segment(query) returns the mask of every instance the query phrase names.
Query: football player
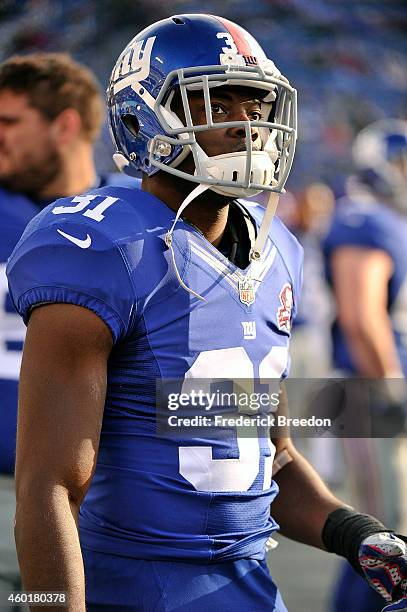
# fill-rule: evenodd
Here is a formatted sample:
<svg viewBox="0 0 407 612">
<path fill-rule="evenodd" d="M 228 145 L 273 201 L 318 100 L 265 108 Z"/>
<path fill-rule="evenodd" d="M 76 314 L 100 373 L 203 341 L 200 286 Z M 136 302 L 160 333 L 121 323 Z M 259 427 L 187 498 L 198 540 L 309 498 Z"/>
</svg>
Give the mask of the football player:
<svg viewBox="0 0 407 612">
<path fill-rule="evenodd" d="M 405 502 L 406 480 L 405 464 L 406 442 L 404 437 L 392 438 L 401 431 L 405 415 L 405 377 L 407 373 L 407 323 L 406 319 L 407 297 L 407 121 L 394 119 L 383 119 L 368 126 L 359 133 L 353 145 L 353 157 L 356 173 L 349 179 L 347 195 L 338 202 L 337 211 L 325 243 L 329 276 L 336 297 L 338 317 L 333 329 L 334 366 L 346 376 L 360 376 L 388 382 L 388 386 L 380 389 L 381 403 L 377 408 L 393 427 L 386 438 L 360 439 L 344 439 L 345 454 L 352 467 L 354 497 L 359 507 L 393 525 L 406 528 Z M 354 610 L 351 601 L 358 600 L 365 612 L 375 612 L 381 609 L 380 602 L 348 565 L 337 588 L 335 610 Z"/>
<path fill-rule="evenodd" d="M 10 577 L 18 570 L 12 529 L 15 502 L 12 477 L 14 471 L 17 415 L 17 390 L 25 328 L 10 299 L 5 271 L 7 260 L 28 222 L 43 208 L 58 197 L 78 194 L 92 187 L 112 182 L 129 184 L 130 179 L 118 173 L 97 177 L 93 159 L 93 144 L 99 132 L 104 114 L 103 102 L 96 80 L 89 70 L 62 54 L 33 54 L 22 57 L 15 56 L 0 64 L 0 502 L 2 523 L 4 530 L 3 546 L 9 551 L 2 563 L 2 573 Z"/>
<path fill-rule="evenodd" d="M 99 133 L 104 114 L 103 103 L 96 80 L 89 70 L 62 54 L 34 54 L 21 57 L 15 56 L 0 64 L 0 398 L 0 473 L 12 473 L 14 469 L 17 387 L 25 329 L 9 298 L 5 270 L 6 262 L 29 220 L 56 198 L 78 194 L 94 186 L 101 186 L 111 181 L 124 182 L 120 175 L 97 176 L 93 160 L 93 144 Z"/>
<path fill-rule="evenodd" d="M 356 513 L 334 497 L 287 438 L 269 440 L 267 427 L 259 427 L 250 437 L 238 428 L 212 428 L 195 435 L 160 433 L 160 402 L 156 408 L 157 388 L 168 379 L 179 381 L 181 392 L 191 380 L 284 378 L 288 371 L 288 343 L 301 285 L 301 247 L 273 215 L 292 163 L 296 136 L 296 92 L 248 32 L 226 19 L 208 15 L 178 15 L 151 25 L 133 38 L 115 65 L 107 95 L 117 165 L 128 174 L 143 171 L 142 191 L 107 187 L 53 203 L 30 223 L 10 259 L 8 271 L 14 303 L 28 326 L 21 377 L 17 464 L 16 542 L 25 589 L 66 591 L 71 611 L 128 610 L 287 610 L 266 566 L 264 551 L 278 525 L 286 536 L 347 556 L 360 572 L 359 552 L 369 560 L 371 551 L 365 539 L 378 533 L 383 539 L 382 568 L 389 540 L 391 561 L 404 553 L 404 543 L 373 517 Z M 268 190 L 269 202 L 266 212 L 239 199 Z M 384 586 L 389 602 L 401 598 L 400 580 Z"/>
</svg>

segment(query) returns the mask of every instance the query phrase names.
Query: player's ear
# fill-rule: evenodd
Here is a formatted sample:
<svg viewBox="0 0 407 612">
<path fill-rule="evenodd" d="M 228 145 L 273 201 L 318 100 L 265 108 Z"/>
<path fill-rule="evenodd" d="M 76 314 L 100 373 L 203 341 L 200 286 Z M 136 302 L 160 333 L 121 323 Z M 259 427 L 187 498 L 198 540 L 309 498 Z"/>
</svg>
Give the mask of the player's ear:
<svg viewBox="0 0 407 612">
<path fill-rule="evenodd" d="M 53 130 L 59 144 L 64 145 L 69 144 L 80 136 L 82 129 L 82 121 L 79 112 L 75 109 L 71 108 L 67 108 L 60 113 L 55 119 L 53 123 Z"/>
</svg>

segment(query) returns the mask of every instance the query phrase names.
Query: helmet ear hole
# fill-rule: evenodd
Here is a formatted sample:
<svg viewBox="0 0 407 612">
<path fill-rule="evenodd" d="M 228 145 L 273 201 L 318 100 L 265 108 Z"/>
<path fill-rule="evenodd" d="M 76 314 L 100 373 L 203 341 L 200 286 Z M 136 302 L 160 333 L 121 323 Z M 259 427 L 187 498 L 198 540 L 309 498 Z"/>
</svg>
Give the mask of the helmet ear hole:
<svg viewBox="0 0 407 612">
<path fill-rule="evenodd" d="M 121 114 L 121 119 L 126 128 L 128 129 L 133 136 L 137 136 L 139 132 L 140 126 L 139 127 L 139 122 L 136 116 L 131 114 L 123 114 L 122 116 Z"/>
</svg>

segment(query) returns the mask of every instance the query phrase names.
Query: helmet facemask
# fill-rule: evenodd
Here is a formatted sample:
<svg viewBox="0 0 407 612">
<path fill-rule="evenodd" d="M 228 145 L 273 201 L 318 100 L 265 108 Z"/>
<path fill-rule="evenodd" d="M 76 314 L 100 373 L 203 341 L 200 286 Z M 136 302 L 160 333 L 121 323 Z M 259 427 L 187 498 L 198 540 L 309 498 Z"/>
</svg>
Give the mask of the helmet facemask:
<svg viewBox="0 0 407 612">
<path fill-rule="evenodd" d="M 164 239 L 172 254 L 174 266 L 181 286 L 197 297 L 202 297 L 185 285 L 177 269 L 172 244 L 172 235 L 176 224 L 186 207 L 208 189 L 230 198 L 253 196 L 263 191 L 269 192 L 268 204 L 249 256 L 252 263 L 249 273 L 256 275 L 256 266 L 261 263 L 263 249 L 278 202 L 291 168 L 295 150 L 297 127 L 296 92 L 250 34 L 232 22 L 216 16 L 194 14 L 165 19 L 141 32 L 129 44 L 119 59 L 113 72 L 108 92 L 109 119 L 117 151 L 114 158 L 121 171 L 131 175 L 140 171 L 150 177 L 161 171 L 197 184 L 179 205 L 172 224 Z M 235 115 L 239 120 L 219 122 L 212 117 L 211 93 L 218 87 L 242 87 L 262 92 L 255 97 L 261 100 L 261 118 L 254 120 L 254 116 Z M 211 136 L 207 140 L 202 134 L 220 129 L 219 138 L 223 137 L 229 128 L 238 128 L 240 135 L 229 153 L 215 146 Z M 199 112 L 199 124 L 193 124 L 189 96 L 200 91 L 204 103 Z M 134 115 L 137 119 L 134 133 L 127 115 Z M 192 107 L 194 118 L 197 109 Z M 259 138 L 262 146 L 256 145 Z M 252 140 L 254 133 L 259 137 Z"/>
<path fill-rule="evenodd" d="M 240 197 L 253 196 L 264 190 L 282 192 L 290 170 L 295 149 L 296 129 L 296 92 L 281 75 L 272 74 L 259 67 L 225 66 L 205 66 L 198 69 L 205 74 L 197 74 L 197 68 L 180 69 L 169 73 L 154 103 L 154 111 L 164 132 L 154 136 L 149 147 L 151 165 L 181 178 L 207 185 L 210 189 L 225 196 Z M 263 92 L 262 109 L 262 121 L 240 121 L 214 122 L 211 107 L 211 91 L 224 85 L 249 87 Z M 246 150 L 209 157 L 198 143 L 196 137 L 200 132 L 231 127 L 242 128 L 245 133 Z M 205 102 L 206 124 L 194 125 L 192 120 L 188 93 L 201 90 Z M 193 175 L 178 169 L 179 164 L 190 154 L 194 157 L 195 171 Z M 174 95 L 176 90 L 180 93 L 185 121 L 185 125 L 174 111 Z M 181 146 L 181 152 L 171 164 L 165 163 L 162 159 L 170 154 L 171 148 Z M 259 128 L 261 147 L 253 146 L 252 137 L 252 128 Z"/>
</svg>

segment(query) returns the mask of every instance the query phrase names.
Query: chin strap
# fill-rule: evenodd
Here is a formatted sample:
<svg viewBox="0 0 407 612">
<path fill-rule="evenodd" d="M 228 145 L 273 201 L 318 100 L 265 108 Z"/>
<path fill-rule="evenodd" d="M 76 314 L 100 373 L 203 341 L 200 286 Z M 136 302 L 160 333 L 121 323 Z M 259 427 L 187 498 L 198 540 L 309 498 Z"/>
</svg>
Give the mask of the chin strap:
<svg viewBox="0 0 407 612">
<path fill-rule="evenodd" d="M 262 251 L 267 238 L 269 229 L 277 209 L 280 194 L 277 192 L 270 192 L 270 194 L 263 219 L 255 242 L 250 252 L 249 258 L 253 263 L 260 260 Z"/>
<path fill-rule="evenodd" d="M 173 224 L 166 234 L 164 239 L 165 243 L 171 252 L 175 273 L 180 284 L 184 289 L 194 296 L 203 301 L 207 301 L 200 295 L 185 284 L 181 277 L 177 267 L 172 243 L 173 239 L 173 232 L 176 224 L 185 208 L 196 198 L 209 188 L 209 185 L 199 184 L 185 199 L 180 206 L 176 214 Z"/>
<path fill-rule="evenodd" d="M 255 241 L 250 251 L 249 258 L 251 262 L 251 271 L 250 275 L 255 281 L 258 277 L 257 270 L 261 262 L 261 257 L 271 224 L 277 209 L 280 194 L 275 191 L 271 191 L 267 204 L 263 219 L 260 226 L 259 232 Z"/>
<path fill-rule="evenodd" d="M 268 235 L 269 229 L 276 212 L 280 194 L 276 192 L 270 192 L 270 194 L 265 213 L 256 239 L 250 251 L 249 258 L 252 263 L 252 271 L 249 276 L 256 278 L 255 270 L 260 261 L 263 248 Z M 192 295 L 201 300 L 206 302 L 205 298 L 186 285 L 182 279 L 176 264 L 175 255 L 172 242 L 174 229 L 176 224 L 186 207 L 195 199 L 205 191 L 209 189 L 209 185 L 199 184 L 185 199 L 180 206 L 177 212 L 174 220 L 164 239 L 166 246 L 170 249 L 174 268 L 176 276 L 181 286 Z"/>
</svg>

